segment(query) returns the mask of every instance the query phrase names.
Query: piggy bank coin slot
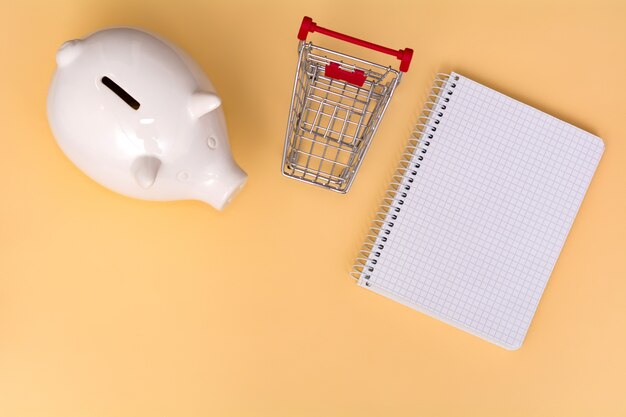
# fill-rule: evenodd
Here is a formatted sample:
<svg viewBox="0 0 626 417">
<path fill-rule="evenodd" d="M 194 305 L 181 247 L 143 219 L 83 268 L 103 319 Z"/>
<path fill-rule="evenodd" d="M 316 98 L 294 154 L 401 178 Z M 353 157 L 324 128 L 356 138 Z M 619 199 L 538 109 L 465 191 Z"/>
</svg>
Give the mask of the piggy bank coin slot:
<svg viewBox="0 0 626 417">
<path fill-rule="evenodd" d="M 119 97 L 127 104 L 135 110 L 138 110 L 141 104 L 120 86 L 108 77 L 105 76 L 101 78 L 101 82 Z"/>
</svg>

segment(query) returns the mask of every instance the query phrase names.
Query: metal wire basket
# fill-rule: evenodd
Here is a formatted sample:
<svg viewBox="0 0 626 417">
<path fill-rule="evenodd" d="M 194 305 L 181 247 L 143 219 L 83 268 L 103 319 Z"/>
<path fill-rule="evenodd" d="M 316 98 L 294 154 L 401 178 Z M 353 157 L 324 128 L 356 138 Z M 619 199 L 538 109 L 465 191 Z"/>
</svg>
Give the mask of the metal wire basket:
<svg viewBox="0 0 626 417">
<path fill-rule="evenodd" d="M 408 70 L 413 53 L 412 49 L 394 50 L 317 26 L 309 17 L 304 17 L 299 33 L 299 56 L 294 85 L 283 153 L 282 172 L 286 176 L 345 194 L 350 188 L 403 72 Z M 307 34 L 313 32 L 319 33 L 395 56 L 401 61 L 400 70 L 320 47 L 306 42 Z"/>
</svg>

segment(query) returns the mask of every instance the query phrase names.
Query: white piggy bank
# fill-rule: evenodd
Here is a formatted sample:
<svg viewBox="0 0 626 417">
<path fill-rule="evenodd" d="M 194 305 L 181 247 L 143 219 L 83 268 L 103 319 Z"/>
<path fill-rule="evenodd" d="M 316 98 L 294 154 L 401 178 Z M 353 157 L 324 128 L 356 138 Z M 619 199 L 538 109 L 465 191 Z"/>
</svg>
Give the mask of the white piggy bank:
<svg viewBox="0 0 626 417">
<path fill-rule="evenodd" d="M 115 28 L 100 31 L 80 40 L 69 41 L 62 45 L 56 55 L 57 67 L 49 92 L 47 106 L 49 123 L 62 150 L 82 171 L 102 185 L 125 195 L 150 200 L 171 200 L 192 199 L 204 201 L 221 211 L 246 181 L 247 176 L 235 162 L 231 154 L 221 102 L 208 78 L 186 54 L 166 41 L 142 31 L 129 28 Z"/>
</svg>

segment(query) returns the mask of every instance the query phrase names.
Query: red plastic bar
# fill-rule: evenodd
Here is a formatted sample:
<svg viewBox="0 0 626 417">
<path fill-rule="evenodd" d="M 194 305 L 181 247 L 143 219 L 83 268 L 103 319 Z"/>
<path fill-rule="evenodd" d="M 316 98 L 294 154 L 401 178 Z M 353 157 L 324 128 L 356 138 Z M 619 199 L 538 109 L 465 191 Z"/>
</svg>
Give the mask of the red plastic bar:
<svg viewBox="0 0 626 417">
<path fill-rule="evenodd" d="M 380 52 L 391 55 L 400 60 L 400 71 L 407 72 L 409 68 L 413 54 L 413 50 L 408 48 L 397 50 L 379 45 L 344 34 L 325 28 L 318 26 L 310 17 L 305 16 L 302 21 L 300 29 L 298 33 L 298 39 L 305 42 L 308 34 L 316 32 L 344 41 L 368 48 Z"/>
<path fill-rule="evenodd" d="M 363 86 L 367 78 L 364 71 L 357 69 L 353 71 L 348 71 L 340 68 L 339 64 L 335 62 L 330 62 L 325 68 L 325 75 L 331 78 L 340 80 L 345 81 L 351 84 L 361 87 Z"/>
</svg>

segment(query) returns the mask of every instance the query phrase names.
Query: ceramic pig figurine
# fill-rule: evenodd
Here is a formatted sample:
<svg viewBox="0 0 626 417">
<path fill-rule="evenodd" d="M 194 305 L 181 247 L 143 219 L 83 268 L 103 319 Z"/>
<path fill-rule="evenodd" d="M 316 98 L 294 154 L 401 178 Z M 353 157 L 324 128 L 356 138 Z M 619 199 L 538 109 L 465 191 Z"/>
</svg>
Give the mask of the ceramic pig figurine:
<svg viewBox="0 0 626 417">
<path fill-rule="evenodd" d="M 133 28 L 114 28 L 97 32 L 83 39 L 70 41 L 62 45 L 56 55 L 57 67 L 49 92 L 47 106 L 49 123 L 62 150 L 83 172 L 104 186 L 128 196 L 151 200 L 197 199 L 207 203 L 219 210 L 224 209 L 248 178 L 232 157 L 221 102 L 208 78 L 184 52 L 166 41 L 148 33 Z"/>
</svg>

